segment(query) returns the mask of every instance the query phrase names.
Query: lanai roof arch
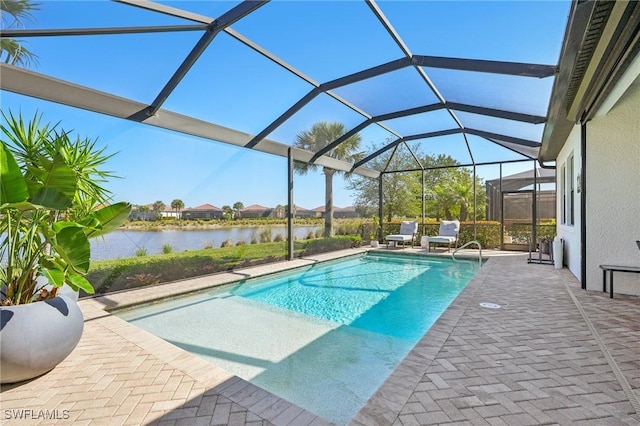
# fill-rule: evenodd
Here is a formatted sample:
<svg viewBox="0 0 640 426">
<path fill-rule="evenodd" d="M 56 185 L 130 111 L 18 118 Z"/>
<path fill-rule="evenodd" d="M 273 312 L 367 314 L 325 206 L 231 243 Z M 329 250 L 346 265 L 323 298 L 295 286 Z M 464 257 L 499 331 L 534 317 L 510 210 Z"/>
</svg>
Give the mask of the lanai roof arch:
<svg viewBox="0 0 640 426">
<path fill-rule="evenodd" d="M 512 58 L 505 52 L 478 47 L 469 57 L 445 55 L 448 34 L 423 45 L 417 42 L 410 15 L 437 14 L 429 19 L 455 23 L 457 14 L 483 5 L 474 4 L 379 2 L 374 1 L 301 4 L 260 1 L 236 2 L 225 10 L 215 4 L 215 14 L 203 14 L 204 5 L 193 3 L 163 3 L 147 1 L 124 0 L 111 3 L 125 14 L 131 14 L 137 25 L 79 25 L 60 28 L 32 28 L 2 31 L 2 36 L 24 39 L 60 38 L 72 42 L 79 37 L 112 37 L 125 44 L 130 36 L 164 34 L 167 38 L 189 33 L 194 41 L 179 64 L 163 74 L 170 75 L 156 92 L 143 101 L 63 78 L 59 75 L 2 64 L 1 89 L 146 124 L 286 157 L 293 141 L 283 140 L 277 132 L 283 124 L 321 97 L 321 102 L 331 102 L 350 114 L 352 125 L 347 122 L 347 133 L 316 152 L 292 149 L 294 159 L 376 178 L 382 171 L 369 168 L 367 162 L 406 141 L 433 140 L 435 145 L 444 136 L 456 136 L 468 149 L 467 163 L 476 163 L 469 139 L 478 138 L 500 147 L 509 159 L 536 160 L 555 76 L 569 2 L 553 7 L 557 24 L 555 38 L 533 33 L 527 34 L 535 25 L 511 36 L 538 48 L 546 54 L 520 52 Z M 169 109 L 172 99 L 181 99 L 181 88 L 196 66 L 208 66 L 222 37 L 242 46 L 298 81 L 301 95 L 269 113 L 274 118 L 261 127 L 247 128 L 230 127 L 221 122 L 182 112 L 182 107 Z M 275 48 L 269 49 L 254 38 L 264 38 L 258 28 L 274 20 L 283 34 L 296 24 L 284 23 L 282 11 L 291 8 L 338 17 L 353 14 L 355 19 L 337 26 L 358 40 L 345 42 L 365 49 L 343 60 L 339 68 L 355 70 L 320 82 L 309 76 L 324 74 L 310 67 L 300 70 L 297 64 L 305 63 L 289 51 L 282 57 L 275 53 L 283 43 L 296 44 L 308 39 L 301 32 L 287 34 L 292 38 L 275 42 Z M 377 126 L 391 141 L 376 140 L 384 146 L 365 152 L 364 159 L 352 165 L 329 157 L 331 151 L 350 135 L 366 130 L 371 126 Z M 318 62 L 327 49 L 319 44 L 312 46 L 300 44 L 300 49 L 318 51 Z M 536 99 L 517 99 L 519 89 Z M 527 56 L 537 59 L 546 55 L 546 61 L 524 61 Z M 380 42 L 367 46 L 367 37 Z M 345 30 L 347 24 L 356 25 L 352 32 Z M 461 45 L 479 43 L 471 38 Z M 307 26 L 314 21 L 308 17 L 303 20 Z M 503 4 L 502 9 L 512 8 L 512 4 Z M 377 55 L 378 47 L 386 53 Z M 255 33 L 253 37 L 239 31 Z"/>
</svg>

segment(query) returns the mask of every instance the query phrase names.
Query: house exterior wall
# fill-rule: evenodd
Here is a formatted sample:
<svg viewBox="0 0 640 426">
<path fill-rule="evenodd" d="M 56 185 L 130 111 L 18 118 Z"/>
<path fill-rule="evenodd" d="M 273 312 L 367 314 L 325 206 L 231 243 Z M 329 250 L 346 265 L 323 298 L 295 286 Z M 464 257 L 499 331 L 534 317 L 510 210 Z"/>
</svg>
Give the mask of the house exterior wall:
<svg viewBox="0 0 640 426">
<path fill-rule="evenodd" d="M 175 212 L 177 211 L 164 211 L 160 212 L 162 217 L 165 218 L 181 218 L 181 211 Z"/>
<path fill-rule="evenodd" d="M 258 210 L 242 211 L 240 216 L 244 219 L 253 218 L 261 218 L 276 217 L 276 213 L 275 210 L 271 209 L 266 209 L 268 210 Z"/>
<path fill-rule="evenodd" d="M 640 265 L 640 251 L 634 241 L 640 240 L 640 75 L 611 109 L 605 115 L 597 116 L 587 124 L 587 209 L 586 213 L 587 233 L 587 288 L 594 290 L 602 289 L 602 273 L 599 264 Z M 640 295 L 640 274 L 624 273 L 615 273 L 615 292 Z"/>
<path fill-rule="evenodd" d="M 574 181 L 577 185 L 577 176 L 580 172 L 582 158 L 581 155 L 581 130 L 579 125 L 575 125 L 567 141 L 560 152 L 556 160 L 556 183 L 557 187 L 556 202 L 557 235 L 563 240 L 563 264 L 571 271 L 573 275 L 580 279 L 581 269 L 581 222 L 580 211 L 582 192 L 574 191 L 574 220 L 572 225 L 566 221 L 566 209 L 563 209 L 563 199 L 567 196 L 566 189 L 567 185 L 566 178 L 562 179 L 562 172 L 566 173 L 568 162 L 573 156 L 574 177 Z"/>
<path fill-rule="evenodd" d="M 311 218 L 316 217 L 316 212 L 310 210 L 306 210 L 302 211 L 297 210 L 295 213 L 295 217 L 298 218 Z"/>
<path fill-rule="evenodd" d="M 188 220 L 205 219 L 219 219 L 223 217 L 223 212 L 216 210 L 184 210 L 181 214 L 182 219 Z"/>
</svg>

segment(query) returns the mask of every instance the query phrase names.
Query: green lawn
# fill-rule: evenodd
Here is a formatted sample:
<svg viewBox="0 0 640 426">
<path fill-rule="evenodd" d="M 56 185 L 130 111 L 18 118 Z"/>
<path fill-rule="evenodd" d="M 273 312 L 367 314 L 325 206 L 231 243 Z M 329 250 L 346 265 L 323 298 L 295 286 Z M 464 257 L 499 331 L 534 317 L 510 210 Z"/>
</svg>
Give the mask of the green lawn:
<svg viewBox="0 0 640 426">
<path fill-rule="evenodd" d="M 266 243 L 187 251 L 179 253 L 172 253 L 99 261 L 92 262 L 90 271 L 87 277 L 98 293 L 105 293 L 193 277 L 276 261 L 285 259 L 287 254 L 287 242 L 282 242 Z M 342 236 L 328 239 L 303 240 L 294 242 L 294 253 L 296 257 L 360 246 L 360 237 Z"/>
</svg>

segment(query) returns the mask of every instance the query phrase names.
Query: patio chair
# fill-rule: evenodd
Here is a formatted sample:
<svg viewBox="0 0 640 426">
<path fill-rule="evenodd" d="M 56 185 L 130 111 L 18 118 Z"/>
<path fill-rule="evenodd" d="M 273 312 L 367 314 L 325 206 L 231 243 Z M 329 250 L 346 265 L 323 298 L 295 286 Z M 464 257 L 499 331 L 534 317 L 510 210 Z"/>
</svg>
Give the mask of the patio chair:
<svg viewBox="0 0 640 426">
<path fill-rule="evenodd" d="M 457 247 L 458 236 L 460 228 L 460 223 L 457 219 L 452 221 L 441 221 L 438 236 L 431 236 L 427 237 L 428 250 L 429 252 L 431 248 L 431 244 L 447 244 L 449 252 L 452 244 Z"/>
<path fill-rule="evenodd" d="M 401 224 L 399 234 L 387 235 L 385 238 L 387 242 L 387 249 L 389 246 L 389 244 L 392 240 L 397 247 L 397 242 L 402 242 L 403 250 L 406 242 L 411 242 L 411 246 L 413 247 L 413 243 L 417 235 L 418 223 L 417 221 L 403 221 Z"/>
</svg>

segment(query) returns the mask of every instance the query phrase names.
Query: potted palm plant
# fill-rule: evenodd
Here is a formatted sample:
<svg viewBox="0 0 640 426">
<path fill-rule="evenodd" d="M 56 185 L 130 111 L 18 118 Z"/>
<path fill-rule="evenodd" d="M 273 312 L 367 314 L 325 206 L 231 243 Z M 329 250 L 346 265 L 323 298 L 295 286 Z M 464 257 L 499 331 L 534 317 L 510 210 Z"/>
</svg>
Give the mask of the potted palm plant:
<svg viewBox="0 0 640 426">
<path fill-rule="evenodd" d="M 12 383 L 32 378 L 49 371 L 70 354 L 80 339 L 83 327 L 83 316 L 75 301 L 59 289 L 64 287 L 76 292 L 81 289 L 88 293 L 93 293 L 93 287 L 85 277 L 90 265 L 90 238 L 106 234 L 120 226 L 128 217 L 132 206 L 124 202 L 106 205 L 108 193 L 99 184 L 109 173 L 96 169 L 109 158 L 89 140 L 71 140 L 66 132 L 60 133 L 47 125 L 41 128 L 39 115 L 26 126 L 21 117 L 3 115 L 7 125 L 2 125 L 2 131 L 8 140 L 2 140 L 0 150 L 0 383 Z"/>
</svg>

